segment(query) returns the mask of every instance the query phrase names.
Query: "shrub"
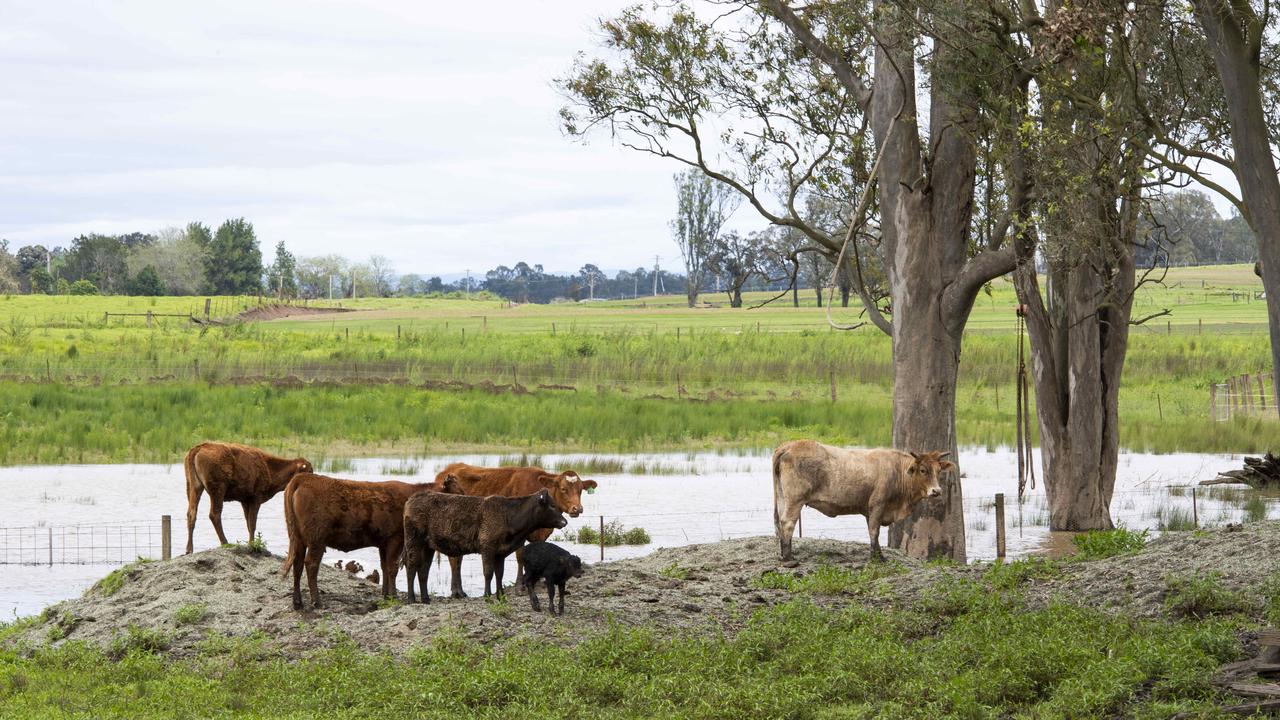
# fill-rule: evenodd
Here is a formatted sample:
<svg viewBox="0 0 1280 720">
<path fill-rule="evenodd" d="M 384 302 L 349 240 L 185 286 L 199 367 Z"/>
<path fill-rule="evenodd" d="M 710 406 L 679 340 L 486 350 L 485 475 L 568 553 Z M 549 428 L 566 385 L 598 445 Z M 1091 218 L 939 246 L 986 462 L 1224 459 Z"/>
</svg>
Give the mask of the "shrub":
<svg viewBox="0 0 1280 720">
<path fill-rule="evenodd" d="M 1252 609 L 1249 600 L 1241 593 L 1227 589 L 1221 583 L 1221 575 L 1215 572 L 1206 574 L 1172 574 L 1166 580 L 1165 606 L 1167 611 L 1174 615 L 1201 619 L 1209 616 L 1246 612 Z"/>
<path fill-rule="evenodd" d="M 195 603 L 182 606 L 173 613 L 173 621 L 179 626 L 192 624 L 198 622 L 208 615 L 207 605 L 200 603 Z"/>
<path fill-rule="evenodd" d="M 70 284 L 68 288 L 68 294 L 82 296 L 99 294 L 98 288 L 91 282 L 82 278 Z"/>
<path fill-rule="evenodd" d="M 1148 537 L 1148 531 L 1134 532 L 1121 527 L 1111 530 L 1098 530 L 1086 532 L 1074 536 L 1073 541 L 1078 551 L 1076 558 L 1082 560 L 1095 560 L 1119 555 L 1136 553 L 1144 547 Z"/>
<path fill-rule="evenodd" d="M 118 633 L 113 639 L 107 654 L 113 659 L 118 660 L 134 652 L 154 653 L 163 651 L 168 648 L 170 639 L 167 634 L 153 628 L 143 628 L 130 623 L 125 633 Z"/>
<path fill-rule="evenodd" d="M 604 525 L 604 545 L 609 546 L 650 544 L 651 536 L 642 527 L 624 528 L 620 520 L 614 520 Z M 578 530 L 576 537 L 569 536 L 564 539 L 582 544 L 598 545 L 601 541 L 601 533 L 589 525 L 585 525 Z"/>
</svg>

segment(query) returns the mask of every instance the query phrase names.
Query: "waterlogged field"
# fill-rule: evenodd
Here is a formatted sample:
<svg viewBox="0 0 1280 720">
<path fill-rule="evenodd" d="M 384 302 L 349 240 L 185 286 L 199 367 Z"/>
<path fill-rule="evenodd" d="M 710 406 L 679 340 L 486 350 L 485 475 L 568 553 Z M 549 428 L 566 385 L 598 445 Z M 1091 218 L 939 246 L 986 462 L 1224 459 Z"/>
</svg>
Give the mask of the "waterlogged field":
<svg viewBox="0 0 1280 720">
<path fill-rule="evenodd" d="M 182 465 L 29 466 L 0 469 L 0 489 L 7 501 L 0 509 L 0 560 L 11 564 L 0 576 L 0 617 L 35 614 L 51 603 L 78 595 L 116 564 L 134 560 L 136 555 L 159 556 L 159 516 L 172 515 L 176 553 L 185 548 L 185 488 Z M 703 453 L 622 455 L 467 456 L 316 460 L 320 472 L 353 479 L 428 482 L 447 464 L 458 460 L 483 465 L 532 463 L 555 468 L 575 468 L 601 485 L 595 493 L 583 496 L 585 512 L 552 538 L 590 563 L 601 561 L 598 545 L 577 543 L 580 530 L 598 530 L 601 524 L 646 530 L 650 542 L 606 547 L 604 561 L 641 556 L 660 548 L 774 534 L 770 456 L 759 452 Z M 1256 522 L 1277 516 L 1277 498 L 1233 487 L 1199 488 L 1194 518 L 1189 485 L 1241 464 L 1239 456 L 1182 454 L 1164 455 L 1122 454 L 1112 516 L 1118 524 L 1133 530 L 1182 531 L 1243 521 Z M 1007 548 L 1011 557 L 1061 550 L 1048 530 L 1047 500 L 1042 486 L 1029 490 L 1020 506 L 1008 471 L 1014 461 L 1011 452 L 970 449 L 962 453 L 967 551 L 970 561 L 995 558 L 994 494 L 1006 495 Z M 861 516 L 829 518 L 811 509 L 802 514 L 802 536 L 868 542 L 865 521 Z M 288 545 L 279 497 L 262 508 L 258 529 L 268 549 L 283 555 Z M 227 503 L 222 522 L 232 542 L 247 540 L 240 505 Z M 196 551 L 217 546 L 204 499 L 194 532 Z M 346 553 L 329 551 L 326 562 L 354 559 L 369 572 L 379 566 L 375 549 Z M 483 590 L 479 560 L 464 562 L 464 587 L 473 597 Z M 435 594 L 448 594 L 448 565 L 433 570 L 429 590 Z M 508 559 L 507 582 L 515 576 L 514 558 Z M 289 585 L 280 580 L 281 598 Z M 772 540 L 767 553 L 777 553 Z"/>
</svg>

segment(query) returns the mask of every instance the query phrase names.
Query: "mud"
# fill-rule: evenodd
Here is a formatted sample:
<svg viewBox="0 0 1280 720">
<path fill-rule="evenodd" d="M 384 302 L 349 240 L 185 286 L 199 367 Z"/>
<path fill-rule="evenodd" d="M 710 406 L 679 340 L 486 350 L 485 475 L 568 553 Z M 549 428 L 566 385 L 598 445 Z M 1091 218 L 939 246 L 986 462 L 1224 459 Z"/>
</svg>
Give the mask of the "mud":
<svg viewBox="0 0 1280 720">
<path fill-rule="evenodd" d="M 487 643 L 524 634 L 569 646 L 614 624 L 656 628 L 667 634 L 736 633 L 756 610 L 796 597 L 788 591 L 761 588 L 756 581 L 766 572 L 780 570 L 775 539 L 762 536 L 658 550 L 644 557 L 589 566 L 584 576 L 570 581 L 563 619 L 546 613 L 545 588 L 538 586 L 544 612 L 533 613 L 526 594 L 508 590 L 506 603 L 434 597 L 429 605 L 385 604 L 374 584 L 329 565 L 320 570 L 323 608 L 299 613 L 291 609 L 291 580 L 280 576 L 281 557 L 225 548 L 124 568 L 125 583 L 108 597 L 99 584 L 79 598 L 50 606 L 35 625 L 9 642 L 30 648 L 80 640 L 106 647 L 131 625 L 164 633 L 170 654 L 191 655 L 210 634 L 235 637 L 261 633 L 289 657 L 349 641 L 367 651 L 399 654 L 444 632 Z M 1260 583 L 1280 569 L 1280 523 L 1260 523 L 1239 529 L 1167 534 L 1136 554 L 1098 561 L 1060 563 L 1053 575 L 1028 580 L 1021 589 L 1032 607 L 1063 600 L 1130 616 L 1153 617 L 1163 615 L 1167 580 L 1171 575 L 1219 573 L 1222 586 L 1249 596 L 1261 613 Z M 888 550 L 889 562 L 900 566 L 857 594 L 811 596 L 818 603 L 910 606 L 936 594 L 939 583 L 979 578 L 991 565 L 950 566 L 922 563 Z M 825 539 L 798 539 L 794 550 L 799 567 L 785 570 L 804 575 L 824 565 L 860 569 L 869 563 L 868 545 Z M 205 615 L 191 622 L 190 606 L 204 606 Z M 186 623 L 179 620 L 181 608 L 188 608 Z M 447 563 L 431 572 L 448 572 Z"/>
</svg>

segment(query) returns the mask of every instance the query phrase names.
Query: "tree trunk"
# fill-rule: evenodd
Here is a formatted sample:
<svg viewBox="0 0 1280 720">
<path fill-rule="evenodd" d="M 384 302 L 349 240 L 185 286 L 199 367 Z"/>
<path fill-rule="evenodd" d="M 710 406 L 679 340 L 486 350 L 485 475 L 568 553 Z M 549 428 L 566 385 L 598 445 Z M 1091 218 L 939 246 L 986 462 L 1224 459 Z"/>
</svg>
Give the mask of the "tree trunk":
<svg viewBox="0 0 1280 720">
<path fill-rule="evenodd" d="M 687 285 L 687 297 L 688 307 L 692 308 L 696 306 L 699 292 L 696 284 L 691 283 Z"/>
<path fill-rule="evenodd" d="M 1195 14 L 1205 34 L 1222 82 L 1229 112 L 1236 175 L 1246 210 L 1246 219 L 1256 235 L 1268 310 L 1268 322 L 1275 387 L 1280 387 L 1280 182 L 1271 152 L 1270 139 L 1262 103 L 1258 54 L 1265 29 L 1257 17 L 1237 17 L 1231 5 L 1219 0 L 1194 0 Z M 1249 36 L 1241 35 L 1242 28 L 1248 29 Z"/>
</svg>

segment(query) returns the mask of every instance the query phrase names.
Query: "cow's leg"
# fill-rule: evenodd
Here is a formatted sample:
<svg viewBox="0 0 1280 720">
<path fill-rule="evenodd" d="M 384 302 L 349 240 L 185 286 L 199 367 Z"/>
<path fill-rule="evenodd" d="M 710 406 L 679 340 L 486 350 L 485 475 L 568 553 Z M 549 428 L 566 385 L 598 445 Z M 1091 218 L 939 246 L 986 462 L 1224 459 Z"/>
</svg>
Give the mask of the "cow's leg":
<svg viewBox="0 0 1280 720">
<path fill-rule="evenodd" d="M 260 507 L 260 503 L 247 501 L 243 501 L 242 506 L 244 510 L 248 533 L 248 542 L 252 542 L 255 537 L 257 519 Z"/>
<path fill-rule="evenodd" d="M 395 580 L 398 573 L 399 560 L 403 543 L 393 540 L 385 546 L 379 548 L 380 558 L 380 563 L 382 570 L 382 589 L 384 597 L 396 597 L 396 587 Z"/>
<path fill-rule="evenodd" d="M 427 588 L 430 567 L 435 555 L 435 550 L 427 545 L 424 553 L 422 553 L 419 561 L 418 572 L 419 583 L 423 604 L 430 604 L 430 599 Z"/>
<path fill-rule="evenodd" d="M 871 548 L 870 555 L 872 560 L 883 560 L 879 540 L 881 525 L 881 512 L 877 509 L 871 509 L 866 516 Z"/>
<path fill-rule="evenodd" d="M 559 590 L 559 615 L 562 616 L 564 615 L 564 598 L 566 594 L 565 587 L 563 582 L 558 584 Z"/>
<path fill-rule="evenodd" d="M 407 590 L 407 601 L 411 604 L 417 601 L 414 583 L 415 578 L 418 574 L 418 569 L 421 562 L 421 550 L 416 542 L 406 542 L 404 549 L 404 562 L 406 574 Z M 427 602 L 426 595 L 424 586 L 423 598 L 423 602 Z"/>
<path fill-rule="evenodd" d="M 493 565 L 488 554 L 481 553 L 482 565 L 482 569 L 485 581 L 484 593 L 484 597 L 487 598 L 491 595 L 491 583 L 494 573 Z"/>
<path fill-rule="evenodd" d="M 531 607 L 534 612 L 540 612 L 540 604 L 536 596 L 536 585 L 539 578 L 532 574 L 525 577 L 525 588 L 529 596 Z"/>
<path fill-rule="evenodd" d="M 306 547 L 300 541 L 291 541 L 290 555 L 293 557 L 293 606 L 295 610 L 301 611 L 303 608 L 303 603 L 300 588 L 300 582 L 306 556 Z M 296 542 L 298 546 L 296 549 L 292 545 Z"/>
<path fill-rule="evenodd" d="M 503 576 L 505 561 L 505 556 L 501 555 L 494 555 L 490 562 L 495 581 L 495 594 L 498 600 L 502 600 L 504 596 L 503 583 Z"/>
<path fill-rule="evenodd" d="M 214 527 L 220 543 L 224 545 L 228 543 L 222 525 L 223 496 L 221 492 L 210 489 L 209 493 L 210 499 L 210 507 L 209 518 Z"/>
<path fill-rule="evenodd" d="M 451 569 L 451 597 L 457 599 L 468 597 L 462 589 L 461 572 L 461 566 L 462 556 L 449 556 L 449 561 Z"/>
<path fill-rule="evenodd" d="M 305 565 L 307 576 L 308 586 L 314 609 L 319 609 L 321 605 L 318 589 L 318 572 L 326 546 L 320 545 L 312 545 L 307 550 L 307 555 Z"/>
<path fill-rule="evenodd" d="M 523 590 L 525 586 L 526 578 L 525 580 L 523 561 L 523 546 L 516 550 L 515 553 L 517 564 L 517 572 L 515 584 L 516 590 Z"/>
<path fill-rule="evenodd" d="M 203 491 L 203 487 L 197 484 L 189 482 L 187 488 L 188 503 L 187 520 L 187 524 L 188 536 L 186 548 L 186 554 L 191 554 L 193 551 L 193 535 L 198 513 L 198 507 Z"/>
<path fill-rule="evenodd" d="M 792 542 L 794 529 L 804 504 L 797 502 L 787 502 L 785 496 L 777 498 L 777 507 L 775 513 L 775 521 L 776 531 L 780 546 L 780 558 L 785 566 L 792 567 L 798 565 L 792 554 Z"/>
</svg>

